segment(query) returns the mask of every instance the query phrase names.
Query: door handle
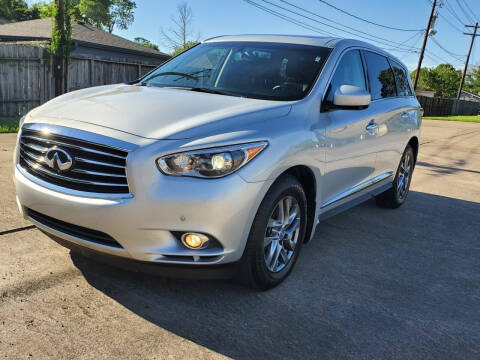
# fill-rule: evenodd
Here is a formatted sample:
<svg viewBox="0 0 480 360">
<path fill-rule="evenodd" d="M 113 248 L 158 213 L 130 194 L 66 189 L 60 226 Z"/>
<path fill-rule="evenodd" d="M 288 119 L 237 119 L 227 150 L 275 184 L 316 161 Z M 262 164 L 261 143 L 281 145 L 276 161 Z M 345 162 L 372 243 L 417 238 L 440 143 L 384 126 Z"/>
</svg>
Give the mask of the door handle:
<svg viewBox="0 0 480 360">
<path fill-rule="evenodd" d="M 409 118 L 409 114 L 407 112 L 403 112 L 401 115 L 401 118 L 404 119 L 408 119 Z"/>
<path fill-rule="evenodd" d="M 373 135 L 374 135 L 378 127 L 378 124 L 373 120 L 371 120 L 366 127 L 367 132 L 368 132 Z"/>
</svg>

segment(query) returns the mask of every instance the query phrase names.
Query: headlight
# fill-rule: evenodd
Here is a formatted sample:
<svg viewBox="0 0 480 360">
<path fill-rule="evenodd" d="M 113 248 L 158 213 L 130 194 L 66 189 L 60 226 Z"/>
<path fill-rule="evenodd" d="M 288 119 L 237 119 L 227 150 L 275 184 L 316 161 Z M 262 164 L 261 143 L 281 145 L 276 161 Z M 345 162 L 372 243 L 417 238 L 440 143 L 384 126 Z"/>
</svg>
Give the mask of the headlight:
<svg viewBox="0 0 480 360">
<path fill-rule="evenodd" d="M 218 178 L 232 173 L 246 164 L 259 154 L 269 144 L 266 142 L 255 142 L 246 144 L 236 145 L 225 147 L 212 148 L 201 150 L 196 150 L 172 154 L 161 157 L 156 161 L 158 167 L 163 174 L 174 176 L 185 176 L 207 178 Z"/>
</svg>

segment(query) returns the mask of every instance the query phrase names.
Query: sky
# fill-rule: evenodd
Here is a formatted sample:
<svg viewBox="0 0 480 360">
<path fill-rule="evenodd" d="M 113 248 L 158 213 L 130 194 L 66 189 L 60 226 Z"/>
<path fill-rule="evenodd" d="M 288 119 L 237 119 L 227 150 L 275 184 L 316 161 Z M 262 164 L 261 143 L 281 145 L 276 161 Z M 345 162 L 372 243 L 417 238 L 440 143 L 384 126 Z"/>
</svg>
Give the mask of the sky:
<svg viewBox="0 0 480 360">
<path fill-rule="evenodd" d="M 418 52 L 423 40 L 422 31 L 403 31 L 387 29 L 364 22 L 330 7 L 320 0 L 248 0 L 267 8 L 288 16 L 298 22 L 302 22 L 308 29 L 266 12 L 243 0 L 186 0 L 193 12 L 194 38 L 201 40 L 220 35 L 233 34 L 302 34 L 322 36 L 329 36 L 328 32 L 333 33 L 337 36 L 364 40 L 387 50 L 399 58 L 412 70 L 416 68 L 418 57 Z M 441 63 L 448 62 L 458 68 L 463 68 L 471 38 L 461 32 L 471 32 L 462 25 L 480 21 L 480 0 L 439 0 L 442 5 L 438 10 L 440 15 L 437 19 L 435 25 L 436 34 L 428 40 L 423 66 L 435 66 Z M 324 0 L 327 2 L 354 15 L 379 24 L 402 29 L 413 30 L 425 29 L 431 9 L 431 0 Z M 183 0 L 136 0 L 135 22 L 126 30 L 115 29 L 113 33 L 132 40 L 137 36 L 146 38 L 159 46 L 162 51 L 171 52 L 161 37 L 161 29 L 166 30 L 172 26 L 171 16 L 175 15 L 177 6 Z M 480 36 L 473 48 L 470 64 L 480 65 Z M 295 12 L 299 15 L 280 9 L 276 5 Z M 367 37 L 368 39 L 358 37 L 358 35 Z M 290 6 L 287 2 L 297 7 Z"/>
</svg>

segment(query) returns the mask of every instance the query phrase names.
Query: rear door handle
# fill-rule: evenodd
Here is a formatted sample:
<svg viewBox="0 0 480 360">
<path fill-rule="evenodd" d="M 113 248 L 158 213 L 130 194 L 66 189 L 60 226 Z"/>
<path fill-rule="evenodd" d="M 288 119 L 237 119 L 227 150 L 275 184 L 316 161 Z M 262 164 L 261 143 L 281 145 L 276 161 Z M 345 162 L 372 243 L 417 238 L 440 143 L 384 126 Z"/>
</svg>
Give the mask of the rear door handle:
<svg viewBox="0 0 480 360">
<path fill-rule="evenodd" d="M 374 135 L 378 127 L 378 124 L 373 120 L 371 120 L 366 127 L 367 132 L 368 132 L 373 135 Z"/>
<path fill-rule="evenodd" d="M 408 119 L 409 118 L 409 114 L 407 112 L 403 112 L 401 115 L 401 118 L 404 119 Z"/>
</svg>

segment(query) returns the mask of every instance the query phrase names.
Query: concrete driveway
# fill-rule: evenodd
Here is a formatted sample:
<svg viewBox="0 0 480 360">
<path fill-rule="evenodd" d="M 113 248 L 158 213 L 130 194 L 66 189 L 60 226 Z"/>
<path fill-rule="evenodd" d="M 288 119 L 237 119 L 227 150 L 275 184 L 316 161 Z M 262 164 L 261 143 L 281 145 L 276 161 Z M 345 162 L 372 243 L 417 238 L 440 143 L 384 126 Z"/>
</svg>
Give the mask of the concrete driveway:
<svg viewBox="0 0 480 360">
<path fill-rule="evenodd" d="M 0 242 L 0 353 L 3 358 L 111 359 L 217 358 L 230 357 L 240 359 L 265 358 L 334 359 L 480 359 L 480 124 L 432 121 L 425 121 L 420 155 L 408 201 L 400 210 L 381 210 L 371 201 L 320 224 L 315 240 L 303 250 L 295 270 L 283 285 L 267 292 L 255 292 L 231 283 L 165 279 L 127 272 L 85 259 L 59 246 L 38 231 L 30 228 L 14 232 L 4 232 L 31 225 L 19 218 L 14 199 L 11 160 L 15 135 L 0 135 Z"/>
</svg>

